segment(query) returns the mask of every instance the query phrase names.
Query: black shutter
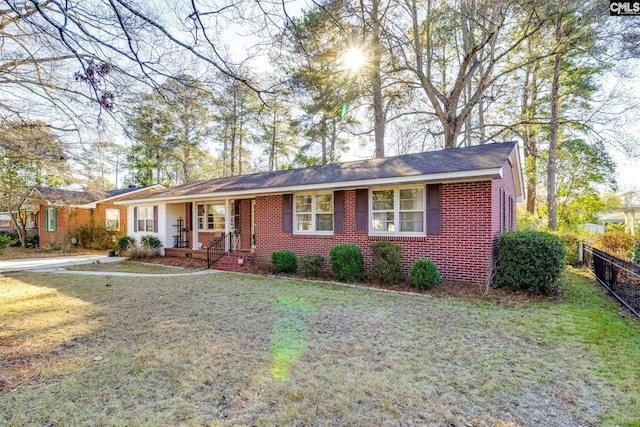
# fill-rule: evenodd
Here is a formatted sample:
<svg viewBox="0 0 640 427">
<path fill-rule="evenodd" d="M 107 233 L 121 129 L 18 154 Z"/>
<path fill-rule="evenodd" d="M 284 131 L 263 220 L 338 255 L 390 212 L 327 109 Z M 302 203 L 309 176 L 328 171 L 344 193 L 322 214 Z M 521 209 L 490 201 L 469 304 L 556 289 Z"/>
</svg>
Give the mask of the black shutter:
<svg viewBox="0 0 640 427">
<path fill-rule="evenodd" d="M 283 229 L 283 232 L 292 233 L 293 231 L 293 194 L 285 194 L 282 196 L 283 206 L 283 221 L 282 225 Z"/>
<path fill-rule="evenodd" d="M 441 234 L 441 184 L 429 184 L 426 186 L 427 194 L 426 216 L 427 218 L 427 234 Z"/>
<path fill-rule="evenodd" d="M 334 232 L 340 233 L 344 232 L 344 222 L 345 200 L 345 193 L 344 189 L 339 191 L 334 191 L 334 228 Z"/>
<path fill-rule="evenodd" d="M 368 230 L 368 189 L 356 189 L 356 231 L 366 233 Z"/>
<path fill-rule="evenodd" d="M 134 232 L 137 232 L 138 230 L 137 218 L 138 216 L 137 207 L 134 207 L 133 210 L 134 228 Z"/>
</svg>

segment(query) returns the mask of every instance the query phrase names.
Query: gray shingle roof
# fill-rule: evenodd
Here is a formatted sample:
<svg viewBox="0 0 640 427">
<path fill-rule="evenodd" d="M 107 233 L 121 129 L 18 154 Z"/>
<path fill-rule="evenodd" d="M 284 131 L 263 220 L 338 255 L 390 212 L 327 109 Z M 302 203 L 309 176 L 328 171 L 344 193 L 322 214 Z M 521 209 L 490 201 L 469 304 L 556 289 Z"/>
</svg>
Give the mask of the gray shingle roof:
<svg viewBox="0 0 640 427">
<path fill-rule="evenodd" d="M 339 163 L 296 169 L 257 173 L 194 182 L 155 192 L 128 200 L 159 199 L 206 194 L 244 192 L 253 190 L 274 189 L 286 187 L 349 182 L 379 179 L 489 170 L 502 167 L 516 146 L 516 142 L 503 142 L 449 150 L 433 151 L 383 158 Z"/>
<path fill-rule="evenodd" d="M 84 191 L 80 191 L 42 187 L 34 187 L 41 194 L 43 198 L 56 205 L 82 205 L 99 201 L 126 194 L 135 191 L 143 189 L 148 187 L 130 187 L 122 189 L 110 190 L 100 193 L 95 193 Z"/>
</svg>

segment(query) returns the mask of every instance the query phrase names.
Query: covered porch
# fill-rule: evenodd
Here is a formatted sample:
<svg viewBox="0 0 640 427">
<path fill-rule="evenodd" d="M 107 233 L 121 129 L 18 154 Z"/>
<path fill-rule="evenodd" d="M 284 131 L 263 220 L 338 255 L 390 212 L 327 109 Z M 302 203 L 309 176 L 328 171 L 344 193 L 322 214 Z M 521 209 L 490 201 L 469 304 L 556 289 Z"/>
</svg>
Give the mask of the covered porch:
<svg viewBox="0 0 640 427">
<path fill-rule="evenodd" d="M 229 252 L 244 252 L 248 254 L 255 245 L 255 198 L 237 199 L 196 200 L 177 203 L 167 203 L 166 208 L 166 234 L 165 256 L 176 256 L 180 257 L 191 256 L 197 259 L 206 259 L 213 256 L 220 257 Z"/>
</svg>

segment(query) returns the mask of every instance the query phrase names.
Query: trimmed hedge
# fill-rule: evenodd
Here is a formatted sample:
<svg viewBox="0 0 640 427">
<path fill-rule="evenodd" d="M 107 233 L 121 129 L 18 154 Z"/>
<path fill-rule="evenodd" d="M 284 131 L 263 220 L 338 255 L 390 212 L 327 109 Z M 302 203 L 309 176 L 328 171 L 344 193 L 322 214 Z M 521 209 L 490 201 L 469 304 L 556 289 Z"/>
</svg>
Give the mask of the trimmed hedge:
<svg viewBox="0 0 640 427">
<path fill-rule="evenodd" d="M 323 275 L 323 271 L 325 262 L 325 258 L 321 255 L 313 254 L 307 254 L 300 257 L 300 268 L 303 274 L 307 276 L 314 277 L 319 277 Z"/>
<path fill-rule="evenodd" d="M 498 249 L 498 256 L 495 281 L 496 287 L 505 287 L 549 294 L 558 289 L 561 275 L 564 269 L 566 249 L 565 245 L 559 237 L 550 233 L 527 230 L 522 231 L 510 231 L 505 233 L 499 238 Z"/>
<path fill-rule="evenodd" d="M 338 280 L 347 281 L 356 281 L 364 279 L 365 275 L 364 268 L 364 261 L 361 249 L 357 246 L 352 244 L 341 244 L 333 247 L 330 251 L 330 264 L 332 272 Z"/>
<path fill-rule="evenodd" d="M 423 290 L 429 290 L 434 288 L 441 282 L 441 277 L 434 262 L 429 259 L 417 259 L 410 269 L 410 280 L 412 285 L 417 288 Z"/>
<path fill-rule="evenodd" d="M 385 284 L 392 284 L 402 282 L 405 280 L 402 270 L 402 255 L 400 245 L 395 244 L 388 241 L 377 241 L 368 246 L 371 253 L 371 262 L 370 277 L 373 281 Z"/>
<path fill-rule="evenodd" d="M 295 253 L 287 250 L 281 251 L 276 251 L 271 254 L 272 270 L 273 273 L 295 273 L 297 270 L 297 257 Z"/>
</svg>

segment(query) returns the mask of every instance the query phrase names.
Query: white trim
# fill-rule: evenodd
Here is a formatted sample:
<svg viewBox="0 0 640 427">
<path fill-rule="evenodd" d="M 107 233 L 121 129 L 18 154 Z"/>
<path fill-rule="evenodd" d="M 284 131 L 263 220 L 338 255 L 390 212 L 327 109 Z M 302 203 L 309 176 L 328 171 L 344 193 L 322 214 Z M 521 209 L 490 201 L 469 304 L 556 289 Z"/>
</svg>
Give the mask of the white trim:
<svg viewBox="0 0 640 427">
<path fill-rule="evenodd" d="M 124 193 L 98 200 L 89 203 L 77 205 L 69 205 L 70 207 L 81 208 L 85 208 L 89 209 L 97 207 L 97 204 L 102 203 L 118 198 L 135 195 L 137 192 L 145 190 L 150 190 L 158 188 L 167 188 L 160 184 L 153 184 L 155 185 L 144 187 L 138 188 L 129 192 Z"/>
<path fill-rule="evenodd" d="M 304 235 L 334 235 L 334 217 L 334 195 L 333 191 L 320 191 L 318 192 L 301 192 L 293 194 L 293 234 Z M 317 214 L 318 216 L 317 208 L 316 197 L 323 195 L 331 195 L 331 200 L 332 230 L 317 230 Z M 311 196 L 311 211 L 307 213 L 311 216 L 311 222 L 312 230 L 298 230 L 298 213 L 296 210 L 296 196 Z M 328 211 L 323 213 L 328 214 Z"/>
<path fill-rule="evenodd" d="M 196 217 L 197 219 L 195 228 L 202 232 L 218 232 L 227 233 L 230 228 L 229 209 L 229 199 L 219 200 L 199 202 L 195 205 L 196 211 L 197 212 Z M 224 214 L 224 224 L 222 229 L 215 228 L 215 221 L 212 222 L 214 228 L 208 228 L 209 206 L 222 206 Z M 200 206 L 203 206 L 203 216 L 200 216 L 198 210 Z M 202 228 L 200 228 L 200 218 L 202 218 Z M 215 216 L 212 214 L 212 220 Z"/>
<path fill-rule="evenodd" d="M 426 185 L 404 185 L 400 186 L 393 186 L 373 187 L 369 188 L 369 210 L 368 214 L 369 228 L 369 236 L 384 236 L 407 237 L 424 237 L 427 235 L 426 230 Z M 400 190 L 404 189 L 420 189 L 422 192 L 422 232 L 404 232 L 400 230 L 401 221 L 400 198 Z M 373 220 L 373 191 L 384 191 L 386 190 L 393 190 L 394 202 L 393 210 L 394 218 L 394 227 L 395 231 L 374 231 Z M 381 212 L 385 211 L 377 211 Z"/>
<path fill-rule="evenodd" d="M 525 193 L 523 172 L 520 153 L 520 145 L 517 141 L 516 144 L 509 157 L 510 162 L 512 165 L 512 173 L 514 181 L 516 193 L 516 202 L 523 202 Z"/>
<path fill-rule="evenodd" d="M 143 199 L 117 201 L 113 203 L 131 205 L 141 203 L 152 203 L 169 201 L 174 202 L 186 200 L 201 199 L 212 199 L 241 198 L 245 196 L 318 191 L 325 190 L 336 190 L 350 188 L 400 185 L 416 183 L 421 184 L 451 182 L 488 181 L 494 179 L 501 178 L 502 167 L 470 171 L 442 173 L 438 174 L 427 174 L 375 179 L 321 183 L 302 185 L 252 189 L 248 190 L 230 191 L 172 196 Z"/>
</svg>

